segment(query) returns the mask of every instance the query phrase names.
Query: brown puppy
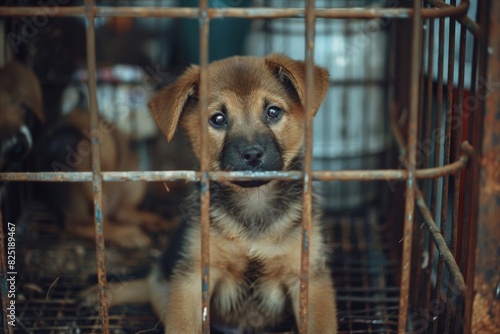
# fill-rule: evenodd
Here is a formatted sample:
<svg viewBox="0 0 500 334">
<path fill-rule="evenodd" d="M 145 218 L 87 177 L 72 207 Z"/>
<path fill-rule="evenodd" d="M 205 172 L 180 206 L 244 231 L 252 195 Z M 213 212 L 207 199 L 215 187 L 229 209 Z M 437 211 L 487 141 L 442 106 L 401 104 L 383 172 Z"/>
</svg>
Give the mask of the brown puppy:
<svg viewBox="0 0 500 334">
<path fill-rule="evenodd" d="M 210 285 L 211 317 L 215 322 L 237 327 L 245 333 L 260 333 L 265 327 L 275 325 L 282 321 L 289 305 L 298 320 L 301 246 L 302 181 L 211 182 L 210 219 Z M 235 57 L 213 63 L 208 67 L 209 105 L 207 117 L 209 121 L 209 153 L 211 170 L 277 171 L 301 170 L 303 161 L 305 74 L 305 64 L 282 55 L 271 55 L 265 58 Z M 200 250 L 199 201 L 200 194 L 196 191 L 191 198 L 191 210 L 183 227 L 150 275 L 148 279 L 109 285 L 108 294 L 110 306 L 126 303 L 150 302 L 163 323 L 167 334 L 200 333 L 202 327 Z M 169 141 L 179 123 L 186 131 L 196 153 L 200 151 L 200 122 L 198 96 L 199 68 L 193 65 L 173 84 L 165 88 L 151 100 L 150 108 L 159 126 Z M 309 304 L 308 321 L 308 333 L 337 333 L 335 295 L 330 271 L 326 265 L 326 252 L 320 222 L 320 211 L 315 203 L 310 238 Z M 314 67 L 313 108 L 315 113 L 326 94 L 328 83 L 328 73 L 324 68 Z M 84 296 L 95 295 L 95 287 L 83 292 Z"/>
<path fill-rule="evenodd" d="M 0 171 L 7 169 L 22 160 L 28 154 L 31 149 L 33 144 L 33 140 L 29 122 L 26 121 L 32 116 L 41 122 L 45 121 L 43 110 L 43 104 L 41 87 L 38 79 L 30 69 L 21 63 L 15 60 L 11 60 L 2 68 L 0 68 Z"/>
<path fill-rule="evenodd" d="M 172 228 L 174 223 L 168 221 L 157 215 L 137 209 L 144 197 L 146 189 L 146 182 L 103 182 L 103 223 L 106 242 L 125 248 L 142 248 L 150 245 L 151 241 L 143 229 L 155 230 Z M 47 152 L 44 158 L 50 160 L 47 164 L 52 171 L 68 171 L 83 172 L 92 170 L 91 155 L 91 137 L 89 113 L 81 110 L 74 110 L 60 121 L 50 132 L 47 151 L 54 145 L 59 152 Z M 93 221 L 93 190 L 91 182 L 79 183 L 72 182 L 65 188 L 59 189 L 59 193 L 55 195 L 55 204 L 64 216 L 65 231 L 87 239 L 95 239 L 95 227 Z M 100 142 L 101 171 L 132 171 L 138 169 L 139 161 L 136 152 L 131 149 L 130 138 L 111 123 L 101 119 L 98 129 L 98 135 Z M 51 160 L 53 156 L 59 157 Z"/>
</svg>

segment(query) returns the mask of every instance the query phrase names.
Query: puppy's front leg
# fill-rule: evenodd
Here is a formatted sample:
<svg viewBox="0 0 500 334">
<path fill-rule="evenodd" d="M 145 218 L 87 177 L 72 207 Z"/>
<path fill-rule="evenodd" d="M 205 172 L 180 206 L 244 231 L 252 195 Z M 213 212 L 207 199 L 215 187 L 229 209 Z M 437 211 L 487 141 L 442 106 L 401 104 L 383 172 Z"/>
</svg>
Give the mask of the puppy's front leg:
<svg viewBox="0 0 500 334">
<path fill-rule="evenodd" d="M 308 333 L 337 334 L 337 316 L 335 298 L 335 293 L 329 271 L 316 276 L 311 277 L 309 281 L 308 296 Z M 300 322 L 299 295 L 299 291 L 300 282 L 296 283 L 291 290 L 291 297 L 293 305 L 295 317 L 298 325 Z"/>
<path fill-rule="evenodd" d="M 164 322 L 166 334 L 197 334 L 201 332 L 202 324 L 201 299 L 202 301 L 201 286 L 201 275 L 198 273 L 185 273 L 174 277 L 168 284 L 168 297 L 166 318 Z"/>
</svg>

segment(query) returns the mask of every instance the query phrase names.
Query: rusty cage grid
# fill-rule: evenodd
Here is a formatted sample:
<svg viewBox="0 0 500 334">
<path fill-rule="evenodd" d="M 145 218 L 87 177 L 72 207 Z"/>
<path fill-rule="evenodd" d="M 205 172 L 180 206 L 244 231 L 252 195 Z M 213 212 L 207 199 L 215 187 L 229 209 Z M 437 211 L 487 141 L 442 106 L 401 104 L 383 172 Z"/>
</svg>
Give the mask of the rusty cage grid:
<svg viewBox="0 0 500 334">
<path fill-rule="evenodd" d="M 308 239 L 311 219 L 312 181 L 352 181 L 406 181 L 401 261 L 397 333 L 414 332 L 416 324 L 413 314 L 421 306 L 458 295 L 457 303 L 445 303 L 446 318 L 432 319 L 432 310 L 425 308 L 423 317 L 432 323 L 427 330 L 434 333 L 443 325 L 445 334 L 458 331 L 473 332 L 472 325 L 479 315 L 473 314 L 472 292 L 476 283 L 473 277 L 487 265 L 475 252 L 478 233 L 489 240 L 495 236 L 495 230 L 489 233 L 477 226 L 486 223 L 487 215 L 493 218 L 496 211 L 478 210 L 478 197 L 486 202 L 491 195 L 477 180 L 495 176 L 483 171 L 477 159 L 472 160 L 471 168 L 461 171 L 474 155 L 473 143 L 476 149 L 494 150 L 497 143 L 486 141 L 482 148 L 482 113 L 478 111 L 466 122 L 460 119 L 460 131 L 451 132 L 451 126 L 447 126 L 443 152 L 435 150 L 435 160 L 428 156 L 423 164 L 418 161 L 418 138 L 429 138 L 433 118 L 440 129 L 442 123 L 451 124 L 452 117 L 464 107 L 463 93 L 464 89 L 465 35 L 467 30 L 475 36 L 470 96 L 476 97 L 481 108 L 486 106 L 486 100 L 477 98 L 487 87 L 487 83 L 479 82 L 478 78 L 485 78 L 487 65 L 492 66 L 494 59 L 486 57 L 487 29 L 465 15 L 470 5 L 468 0 L 463 0 L 457 6 L 456 1 L 427 0 L 425 8 L 422 0 L 413 0 L 413 8 L 344 9 L 315 9 L 315 1 L 308 0 L 306 8 L 273 9 L 269 8 L 209 8 L 207 0 L 200 0 L 197 8 L 108 7 L 95 5 L 93 0 L 85 0 L 85 6 L 59 7 L 53 16 L 81 16 L 87 19 L 86 33 L 88 81 L 92 136 L 92 172 L 0 173 L 0 181 L 92 182 L 94 191 L 97 272 L 100 291 L 100 318 L 102 333 L 109 333 L 109 313 L 104 292 L 107 283 L 102 224 L 102 182 L 183 180 L 201 183 L 202 271 L 202 295 L 203 333 L 210 333 L 208 288 L 210 279 L 208 234 L 210 193 L 208 189 L 211 180 L 244 180 L 255 179 L 304 180 L 302 227 L 303 231 L 301 269 L 299 332 L 307 334 L 308 254 Z M 304 171 L 284 172 L 210 172 L 208 167 L 207 144 L 207 120 L 202 116 L 200 171 L 101 172 L 99 152 L 98 123 L 99 119 L 96 92 L 95 30 L 94 18 L 109 16 L 144 17 L 198 18 L 200 31 L 200 101 L 202 114 L 207 108 L 208 31 L 210 19 L 226 17 L 263 18 L 269 19 L 293 17 L 306 18 L 306 109 L 305 164 Z M 396 74 L 396 96 L 400 98 L 392 103 L 391 128 L 401 153 L 402 169 L 338 171 L 312 171 L 312 113 L 310 108 L 314 52 L 315 18 L 346 19 L 356 18 L 361 19 L 388 18 L 411 23 L 411 35 L 409 75 Z M 444 41 L 445 18 L 450 18 L 449 49 L 455 49 L 455 22 L 460 23 L 460 49 L 458 93 L 453 90 L 454 56 L 450 50 L 448 82 L 445 86 L 443 75 Z M 1 243 L 2 299 L 5 332 L 14 333 L 7 320 L 6 263 L 4 243 Z M 425 52 L 431 54 L 437 20 L 440 33 L 437 88 L 432 81 L 433 62 L 431 55 L 425 60 Z M 0 11 L 1 16 L 45 15 L 44 11 L 37 7 L 2 7 Z M 432 289 L 430 277 L 433 272 L 433 265 L 421 266 L 418 258 L 423 247 L 428 251 L 428 259 L 432 264 L 434 253 L 438 254 L 436 287 Z M 448 247 L 446 226 L 447 216 L 448 193 L 451 186 L 455 188 L 452 202 L 452 243 Z M 481 24 L 487 22 L 489 5 L 499 10 L 499 4 L 482 1 L 479 6 L 478 14 Z M 493 297 L 480 294 L 489 309 L 494 310 Z M 436 224 L 438 198 L 441 203 L 441 226 Z M 491 135 L 495 134 L 494 124 L 499 122 L 498 118 L 485 126 Z M 442 199 L 437 197 L 438 177 L 443 183 Z M 437 90 L 437 112 L 433 112 L 432 101 L 434 90 Z M 449 280 L 448 287 L 441 286 L 446 276 Z M 446 85 L 447 99 L 444 104 L 443 90 Z M 494 21 L 491 26 L 499 28 L 498 22 Z M 440 111 L 444 106 L 447 110 L 443 116 Z M 421 226 L 426 226 L 428 234 L 424 233 Z M 417 293 L 424 286 L 426 293 Z M 406 125 L 400 120 L 407 116 Z M 497 107 L 491 102 L 491 110 Z M 479 224 L 474 223 L 479 215 Z M 489 254 L 484 249 L 481 254 Z"/>
</svg>

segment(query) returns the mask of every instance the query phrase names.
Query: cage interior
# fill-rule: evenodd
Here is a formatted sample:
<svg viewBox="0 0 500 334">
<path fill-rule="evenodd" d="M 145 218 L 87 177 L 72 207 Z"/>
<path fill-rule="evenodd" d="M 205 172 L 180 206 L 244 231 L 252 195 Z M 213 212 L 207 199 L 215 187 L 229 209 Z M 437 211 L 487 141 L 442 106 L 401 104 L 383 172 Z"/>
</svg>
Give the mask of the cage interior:
<svg viewBox="0 0 500 334">
<path fill-rule="evenodd" d="M 411 127 L 409 119 L 411 62 L 419 61 L 418 136 L 417 169 L 443 166 L 459 160 L 463 151 L 460 145 L 466 140 L 474 145 L 473 130 L 477 125 L 474 117 L 451 124 L 451 119 L 464 105 L 464 98 L 475 93 L 477 47 L 473 34 L 457 21 L 447 19 L 422 19 L 420 57 L 410 54 L 411 21 L 392 16 L 373 19 L 316 19 L 315 62 L 331 71 L 327 97 L 314 121 L 313 169 L 319 171 L 405 169 L 405 153 L 394 133 L 394 123 L 399 129 L 399 136 L 406 138 Z M 464 301 L 456 286 L 455 274 L 449 271 L 424 224 L 428 218 L 416 212 L 411 263 L 402 263 L 404 212 L 405 180 L 314 181 L 314 185 L 323 196 L 324 222 L 338 304 L 339 333 L 397 333 L 400 312 L 401 266 L 412 266 L 408 332 L 457 333 L 463 330 Z M 147 102 L 158 88 L 174 81 L 189 63 L 198 61 L 198 20 L 191 18 L 138 18 L 101 16 L 95 19 L 96 36 L 97 94 L 100 115 L 131 136 L 133 146 L 140 158 L 139 171 L 198 169 L 185 135 L 180 132 L 168 146 L 147 112 Z M 27 333 L 98 333 L 101 329 L 100 309 L 83 306 L 77 293 L 96 282 L 96 243 L 75 237 L 62 230 L 63 218 L 45 198 L 58 191 L 55 183 L 5 182 L 2 186 L 2 217 L 4 222 L 15 222 L 17 228 L 16 331 Z M 42 83 L 47 118 L 54 121 L 74 108 L 88 108 L 84 17 L 49 17 L 29 43 L 19 44 L 17 55 L 34 68 Z M 301 60 L 305 55 L 304 18 L 218 18 L 211 20 L 210 61 L 237 54 L 260 56 L 277 51 Z M 467 192 L 472 182 L 469 166 L 462 172 L 419 181 L 423 200 L 461 269 L 466 265 L 467 234 L 464 225 L 471 204 Z M 108 282 L 124 281 L 145 275 L 170 240 L 171 231 L 150 234 L 152 247 L 132 250 L 106 246 L 105 255 Z M 141 207 L 174 222 L 185 214 L 182 198 L 190 192 L 191 182 L 149 182 Z M 161 333 L 164 329 L 149 306 L 126 305 L 114 307 L 109 310 L 109 328 L 112 333 Z M 248 8 L 259 5 L 273 8 L 304 7 L 306 1 L 272 1 L 209 1 L 212 8 Z M 175 7 L 197 6 L 197 1 L 160 0 L 156 1 L 97 1 L 96 6 Z M 385 1 L 326 1 L 316 1 L 317 8 L 393 8 Z M 0 23 L 6 31 L 21 34 L 34 17 L 2 16 Z M 30 157 L 13 171 L 40 171 L 38 157 Z M 292 319 L 269 333 L 294 333 L 298 330 Z M 468 15 L 476 19 L 476 4 L 472 0 Z M 399 9 L 410 8 L 413 2 L 401 1 Z M 14 5 L 35 6 L 27 0 Z M 221 31 L 228 32 L 227 38 L 220 38 Z M 82 5 L 77 1 L 69 1 L 72 6 Z"/>
</svg>

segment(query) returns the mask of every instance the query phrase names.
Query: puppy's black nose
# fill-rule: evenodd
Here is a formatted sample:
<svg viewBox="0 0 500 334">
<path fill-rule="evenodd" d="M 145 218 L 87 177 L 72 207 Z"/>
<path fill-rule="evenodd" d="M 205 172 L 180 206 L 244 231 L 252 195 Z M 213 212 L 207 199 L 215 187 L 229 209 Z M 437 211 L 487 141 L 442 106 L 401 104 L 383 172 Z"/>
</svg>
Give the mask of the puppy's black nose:
<svg viewBox="0 0 500 334">
<path fill-rule="evenodd" d="M 257 146 L 253 146 L 241 152 L 241 157 L 244 159 L 247 164 L 253 167 L 259 164 L 264 153 L 263 149 L 261 147 Z"/>
</svg>

